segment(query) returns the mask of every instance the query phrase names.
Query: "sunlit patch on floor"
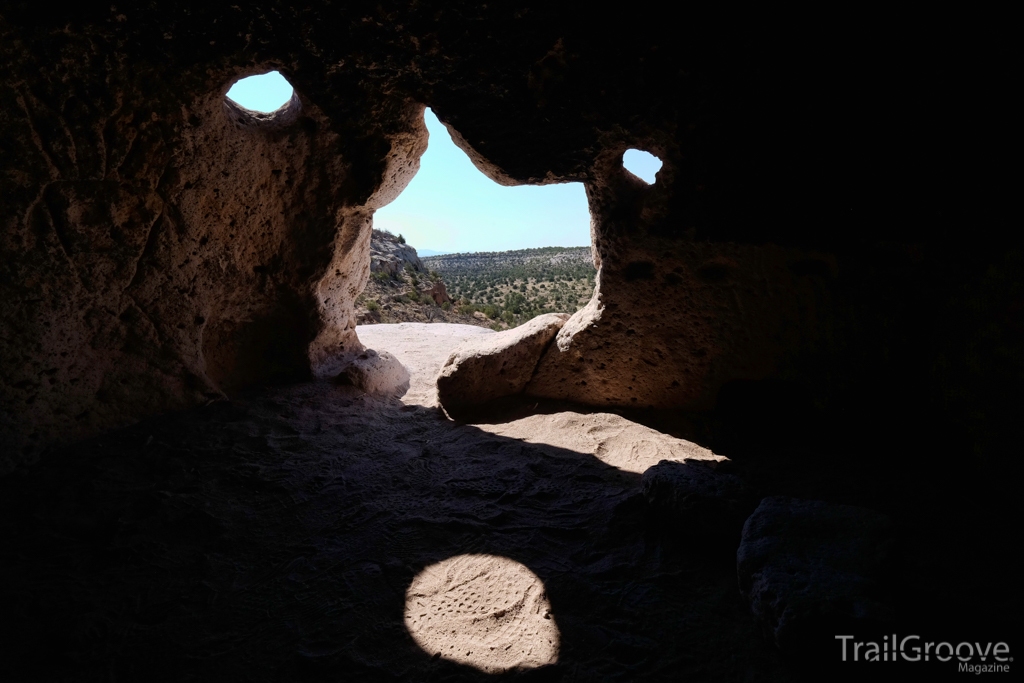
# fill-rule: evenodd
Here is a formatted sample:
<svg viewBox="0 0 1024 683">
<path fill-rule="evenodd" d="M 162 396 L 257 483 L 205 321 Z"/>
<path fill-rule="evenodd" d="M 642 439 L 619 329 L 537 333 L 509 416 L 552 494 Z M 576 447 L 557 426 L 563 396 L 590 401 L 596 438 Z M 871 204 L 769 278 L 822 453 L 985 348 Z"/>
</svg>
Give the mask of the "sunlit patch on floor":
<svg viewBox="0 0 1024 683">
<path fill-rule="evenodd" d="M 427 567 L 416 576 L 406 593 L 405 625 L 416 642 L 425 652 L 490 673 L 497 673 L 516 668 L 534 668 L 557 662 L 559 635 L 541 579 L 523 565 L 504 557 L 489 555 L 459 555 Z"/>
<path fill-rule="evenodd" d="M 545 444 L 577 453 L 591 455 L 607 465 L 629 473 L 641 474 L 661 461 L 682 462 L 688 460 L 699 460 L 717 463 L 728 459 L 695 443 L 667 435 L 617 415 L 606 413 L 585 414 L 568 411 L 549 415 L 540 414 L 498 424 L 480 424 L 477 428 L 498 435 L 536 444 Z"/>
</svg>

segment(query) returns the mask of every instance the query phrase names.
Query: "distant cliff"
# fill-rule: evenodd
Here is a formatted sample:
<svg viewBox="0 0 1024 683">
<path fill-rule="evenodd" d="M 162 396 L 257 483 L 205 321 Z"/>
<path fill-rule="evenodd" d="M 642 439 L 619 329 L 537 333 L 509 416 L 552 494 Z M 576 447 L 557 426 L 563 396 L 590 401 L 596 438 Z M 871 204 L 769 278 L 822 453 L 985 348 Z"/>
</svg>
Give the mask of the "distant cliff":
<svg viewBox="0 0 1024 683">
<path fill-rule="evenodd" d="M 518 267 L 529 269 L 532 275 L 545 271 L 564 273 L 565 269 L 577 267 L 583 271 L 592 274 L 594 270 L 591 248 L 587 247 L 548 247 L 498 252 L 461 253 L 424 257 L 425 266 L 444 274 L 453 273 L 465 274 L 477 271 L 494 273 L 499 270 L 514 269 Z"/>
<path fill-rule="evenodd" d="M 419 257 L 415 248 L 405 242 L 403 236 L 373 229 L 371 240 L 371 276 L 365 289 L 356 300 L 357 324 L 409 322 L 450 322 L 483 325 L 488 321 L 472 317 L 472 311 L 461 314 L 453 307 L 444 282 L 436 271 L 429 271 Z"/>
</svg>

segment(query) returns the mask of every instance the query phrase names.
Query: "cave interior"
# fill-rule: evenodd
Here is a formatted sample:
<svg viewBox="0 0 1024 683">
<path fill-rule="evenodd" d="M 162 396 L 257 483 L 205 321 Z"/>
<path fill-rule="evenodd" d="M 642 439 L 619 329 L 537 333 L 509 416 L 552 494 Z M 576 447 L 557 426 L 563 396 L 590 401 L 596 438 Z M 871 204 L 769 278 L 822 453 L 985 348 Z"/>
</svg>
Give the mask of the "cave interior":
<svg viewBox="0 0 1024 683">
<path fill-rule="evenodd" d="M 0 504 L 2 597 L 11 670 L 31 680 L 482 680 L 497 674 L 422 649 L 402 624 L 403 596 L 422 568 L 454 556 L 488 554 L 515 559 L 541 580 L 562 640 L 555 660 L 497 675 L 540 680 L 792 680 L 807 674 L 806 662 L 837 664 L 832 630 L 809 636 L 802 655 L 776 646 L 737 589 L 737 527 L 713 538 L 694 536 L 643 502 L 639 476 L 556 444 L 532 447 L 486 427 L 536 412 L 610 413 L 725 455 L 757 497 L 784 496 L 876 510 L 892 521 L 895 543 L 881 589 L 893 615 L 883 628 L 949 640 L 1014 640 L 1020 613 L 1016 472 L 1024 369 L 1024 257 L 1010 196 L 1013 62 L 998 21 L 882 16 L 786 16 L 717 16 L 690 7 L 671 17 L 635 4 L 595 13 L 561 2 L 210 3 L 81 4 L 68 13 L 21 1 L 0 7 L 0 203 Z M 478 169 L 500 185 L 584 183 L 599 283 L 590 305 L 572 317 L 537 364 L 522 401 L 477 422 L 447 420 L 435 407 L 369 394 L 331 380 L 366 348 L 357 335 L 353 304 L 368 279 L 372 215 L 407 186 L 427 146 L 423 109 L 431 107 Z M 277 69 L 296 89 L 290 102 L 270 115 L 247 111 L 224 96 L 235 80 Z M 650 185 L 621 168 L 627 148 L 654 153 L 664 164 Z"/>
</svg>

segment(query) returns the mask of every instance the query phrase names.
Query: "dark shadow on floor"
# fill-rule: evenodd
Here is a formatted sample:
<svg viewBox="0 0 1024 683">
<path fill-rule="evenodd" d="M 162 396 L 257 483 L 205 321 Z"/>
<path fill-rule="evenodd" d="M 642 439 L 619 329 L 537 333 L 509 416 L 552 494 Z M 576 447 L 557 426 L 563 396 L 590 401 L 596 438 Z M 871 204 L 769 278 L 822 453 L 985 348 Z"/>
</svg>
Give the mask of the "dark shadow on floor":
<svg viewBox="0 0 1024 683">
<path fill-rule="evenodd" d="M 572 681 L 785 680 L 820 677 L 834 654 L 829 633 L 805 662 L 786 662 L 765 640 L 736 589 L 735 539 L 696 543 L 652 515 L 638 491 L 639 477 L 573 451 L 496 436 L 477 427 L 448 421 L 435 409 L 376 400 L 328 383 L 310 383 L 255 392 L 238 399 L 152 420 L 64 449 L 28 471 L 0 479 L 0 610 L 12 635 L 6 642 L 6 668 L 26 680 L 467 681 L 502 680 Z M 949 467 L 948 455 L 928 466 L 931 453 L 943 454 L 940 434 L 871 446 L 848 424 L 824 424 L 810 430 L 784 410 L 743 418 L 764 402 L 740 396 L 729 413 L 706 419 L 726 440 L 726 453 L 759 495 L 794 495 L 873 507 L 895 517 L 903 551 L 892 589 L 900 633 L 934 633 L 938 638 L 1007 638 L 1016 599 L 1008 502 L 971 489 L 958 499 L 954 492 L 973 485 L 968 471 Z M 562 638 L 556 665 L 495 676 L 424 653 L 403 627 L 404 592 L 423 567 L 459 554 L 498 554 L 522 563 L 542 579 Z M 533 402 L 492 415 L 493 422 L 571 407 Z M 893 454 L 916 445 L 925 450 L 904 461 L 893 461 Z M 722 432 L 721 420 L 733 420 L 735 433 Z"/>
<path fill-rule="evenodd" d="M 258 391 L 238 399 L 146 422 L 57 452 L 29 472 L 0 480 L 3 583 L 2 613 L 14 630 L 7 670 L 24 672 L 24 680 L 473 681 L 504 679 L 551 681 L 787 680 L 789 676 L 775 652 L 763 641 L 736 589 L 734 546 L 692 546 L 673 540 L 671 529 L 649 530 L 637 475 L 619 471 L 586 454 L 508 439 L 444 419 L 436 410 L 376 400 L 324 382 Z M 473 553 L 500 555 L 522 563 L 543 579 L 561 637 L 560 660 L 553 666 L 492 676 L 420 651 L 403 626 L 404 595 L 414 576 L 426 566 L 452 556 Z"/>
</svg>

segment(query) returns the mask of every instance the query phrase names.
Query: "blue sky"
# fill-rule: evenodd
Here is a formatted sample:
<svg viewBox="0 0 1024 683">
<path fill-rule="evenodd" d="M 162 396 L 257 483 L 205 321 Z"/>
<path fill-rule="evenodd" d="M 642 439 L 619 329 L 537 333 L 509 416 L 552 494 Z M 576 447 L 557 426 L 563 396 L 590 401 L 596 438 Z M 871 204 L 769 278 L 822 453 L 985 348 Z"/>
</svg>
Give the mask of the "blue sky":
<svg viewBox="0 0 1024 683">
<path fill-rule="evenodd" d="M 227 91 L 227 96 L 239 104 L 251 110 L 268 113 L 276 110 L 288 102 L 292 95 L 293 89 L 286 79 L 277 71 L 273 71 L 266 74 L 240 79 Z"/>
<path fill-rule="evenodd" d="M 498 251 L 550 246 L 590 246 L 590 216 L 583 185 L 579 183 L 538 186 L 525 185 L 512 187 L 498 185 L 480 172 L 463 152 L 456 147 L 443 124 L 427 108 L 425 118 L 429 136 L 428 148 L 420 160 L 420 170 L 397 199 L 377 212 L 374 218 L 375 227 L 404 235 L 408 243 L 418 248 L 444 252 Z"/>
<path fill-rule="evenodd" d="M 590 246 L 589 211 L 583 186 L 579 183 L 507 187 L 499 185 L 482 174 L 453 142 L 447 130 L 428 108 L 425 113 L 425 121 L 430 136 L 427 150 L 420 160 L 420 170 L 397 199 L 375 213 L 374 227 L 403 235 L 408 243 L 419 250 L 441 253 L 508 250 L 552 246 Z M 275 71 L 264 76 L 242 79 L 228 91 L 228 96 L 243 106 L 259 111 L 274 111 L 289 100 L 292 90 L 286 80 Z M 653 172 L 662 164 L 648 153 L 631 150 L 625 157 L 629 163 L 635 155 L 640 166 L 627 163 L 627 168 L 649 182 L 654 180 Z"/>
</svg>

